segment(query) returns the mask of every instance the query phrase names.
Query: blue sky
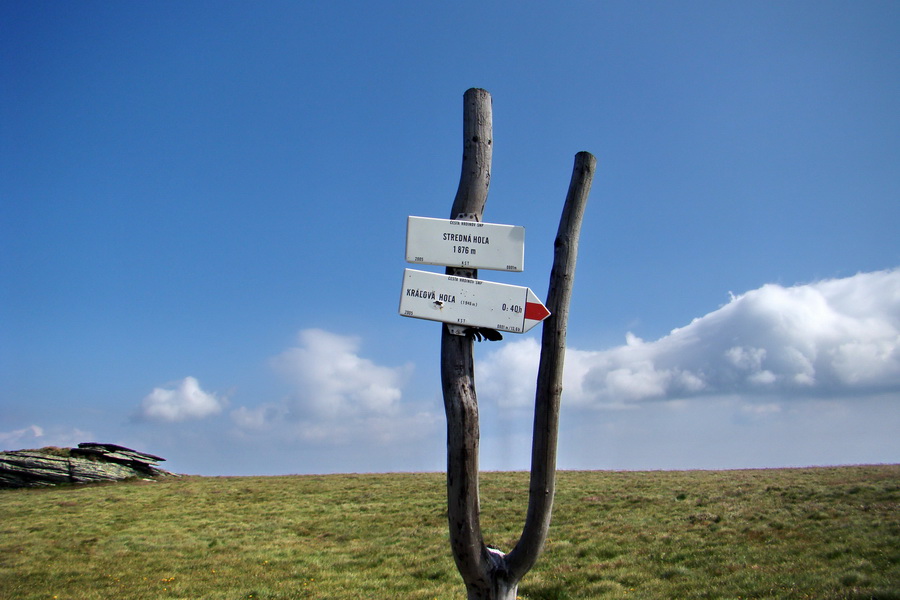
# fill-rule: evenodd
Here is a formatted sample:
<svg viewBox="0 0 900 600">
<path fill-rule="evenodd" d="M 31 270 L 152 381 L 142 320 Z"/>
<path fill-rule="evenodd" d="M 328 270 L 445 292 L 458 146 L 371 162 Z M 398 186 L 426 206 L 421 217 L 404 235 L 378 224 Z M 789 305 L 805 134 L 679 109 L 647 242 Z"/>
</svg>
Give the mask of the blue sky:
<svg viewBox="0 0 900 600">
<path fill-rule="evenodd" d="M 556 228 L 576 151 L 591 151 L 600 163 L 584 223 L 571 315 L 559 467 L 597 469 L 731 468 L 900 461 L 900 201 L 900 5 L 894 2 L 593 2 L 323 3 L 267 2 L 11 2 L 0 4 L 0 445 L 5 449 L 95 441 L 117 443 L 167 457 L 170 469 L 199 475 L 441 470 L 445 461 L 444 421 L 438 374 L 439 324 L 397 316 L 407 215 L 447 218 L 460 175 L 463 92 L 482 86 L 494 97 L 494 161 L 485 221 L 526 226 L 525 272 L 481 274 L 483 278 L 530 287 L 545 298 Z M 537 329 L 477 347 L 484 469 L 527 469 Z"/>
</svg>

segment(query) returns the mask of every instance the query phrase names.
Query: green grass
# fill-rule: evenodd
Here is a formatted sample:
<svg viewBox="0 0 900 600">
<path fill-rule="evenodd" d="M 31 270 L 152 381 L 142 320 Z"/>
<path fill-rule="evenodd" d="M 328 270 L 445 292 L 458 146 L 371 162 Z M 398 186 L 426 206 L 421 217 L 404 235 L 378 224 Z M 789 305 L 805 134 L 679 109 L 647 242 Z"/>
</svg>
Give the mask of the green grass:
<svg viewBox="0 0 900 600">
<path fill-rule="evenodd" d="M 0 491 L 0 599 L 189 599 L 436 599 L 466 597 L 448 549 L 443 474 L 359 475 L 219 478 L 188 477 L 93 486 Z M 525 600 L 710 598 L 900 599 L 900 466 L 885 466 L 712 472 L 560 472 L 553 522 L 545 553 L 519 587 Z M 527 473 L 489 473 L 482 475 L 482 518 L 487 542 L 509 551 L 523 524 L 527 490 Z"/>
</svg>

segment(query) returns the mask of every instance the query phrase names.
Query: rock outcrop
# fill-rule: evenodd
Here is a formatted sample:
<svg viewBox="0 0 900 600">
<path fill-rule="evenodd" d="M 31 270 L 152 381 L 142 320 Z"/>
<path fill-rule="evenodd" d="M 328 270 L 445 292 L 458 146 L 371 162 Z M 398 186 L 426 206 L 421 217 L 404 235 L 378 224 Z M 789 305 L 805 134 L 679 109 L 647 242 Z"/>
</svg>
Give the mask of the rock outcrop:
<svg viewBox="0 0 900 600">
<path fill-rule="evenodd" d="M 172 474 L 157 467 L 156 463 L 166 460 L 160 457 L 112 444 L 82 443 L 76 448 L 45 448 L 37 450 L 25 450 L 0 452 L 0 488 L 40 487 L 61 484 L 85 483 L 165 476 Z"/>
</svg>

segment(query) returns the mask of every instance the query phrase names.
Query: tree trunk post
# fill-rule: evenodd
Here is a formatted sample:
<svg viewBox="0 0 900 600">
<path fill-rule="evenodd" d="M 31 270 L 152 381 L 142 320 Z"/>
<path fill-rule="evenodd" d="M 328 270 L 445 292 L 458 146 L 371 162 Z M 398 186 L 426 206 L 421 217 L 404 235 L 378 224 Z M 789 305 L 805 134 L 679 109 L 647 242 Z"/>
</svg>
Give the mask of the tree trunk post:
<svg viewBox="0 0 900 600">
<path fill-rule="evenodd" d="M 469 598 L 489 598 L 475 590 L 485 590 L 490 587 L 490 570 L 484 556 L 485 549 L 480 524 L 479 488 L 478 483 L 479 422 L 474 378 L 473 341 L 471 337 L 450 334 L 446 325 L 442 327 L 441 350 L 441 377 L 447 424 L 447 444 L 448 460 L 447 471 L 448 517 L 452 554 L 469 592 Z M 490 93 L 481 89 L 469 89 L 464 96 L 463 158 L 459 185 L 449 218 L 456 219 L 463 215 L 481 221 L 490 183 L 492 148 L 492 110 Z M 472 270 L 448 268 L 446 272 L 474 278 L 478 275 Z"/>
<path fill-rule="evenodd" d="M 558 430 L 569 307 L 573 288 L 580 230 L 596 166 L 596 158 L 588 152 L 579 152 L 576 156 L 569 188 L 554 245 L 554 257 L 546 305 L 551 314 L 543 323 L 541 351 L 536 390 L 529 502 L 526 521 L 521 538 L 507 558 L 510 571 L 521 578 L 535 563 L 545 542 L 549 527 L 555 490 Z"/>
<path fill-rule="evenodd" d="M 556 240 L 547 304 L 552 315 L 544 321 L 540 364 L 537 383 L 529 506 L 522 536 L 511 553 L 507 555 L 485 545 L 481 531 L 478 469 L 479 425 L 474 376 L 473 337 L 450 334 L 446 325 L 442 327 L 441 348 L 441 380 L 447 423 L 447 471 L 448 521 L 453 557 L 467 588 L 468 600 L 515 600 L 519 581 L 536 562 L 547 536 L 555 489 L 556 453 L 567 318 L 572 289 L 580 227 L 597 159 L 583 151 L 577 157 Z M 465 218 L 481 221 L 489 187 L 492 152 L 492 109 L 490 93 L 481 89 L 469 89 L 464 96 L 464 147 L 460 183 L 451 211 L 451 219 Z M 448 268 L 447 273 L 473 278 L 478 276 L 474 270 Z"/>
</svg>

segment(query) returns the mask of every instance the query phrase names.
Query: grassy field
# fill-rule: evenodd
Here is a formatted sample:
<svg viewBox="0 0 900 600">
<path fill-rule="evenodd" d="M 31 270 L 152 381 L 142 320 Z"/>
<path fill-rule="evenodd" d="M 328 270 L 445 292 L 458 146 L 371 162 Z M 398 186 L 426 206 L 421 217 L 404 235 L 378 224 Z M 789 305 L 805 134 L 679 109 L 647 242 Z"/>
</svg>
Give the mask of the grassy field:
<svg viewBox="0 0 900 600">
<path fill-rule="evenodd" d="M 465 591 L 448 550 L 443 474 L 354 475 L 219 478 L 185 477 L 160 481 L 26 490 L 0 490 L 0 598 L 13 600 L 246 599 L 464 599 Z M 620 598 L 625 599 L 718 598 L 900 599 L 900 465 L 806 469 L 690 472 L 561 472 L 553 523 L 544 556 L 519 586 L 522 599 Z M 527 489 L 526 473 L 486 473 L 482 480 L 483 525 L 487 542 L 509 551 L 523 523 Z"/>
</svg>

